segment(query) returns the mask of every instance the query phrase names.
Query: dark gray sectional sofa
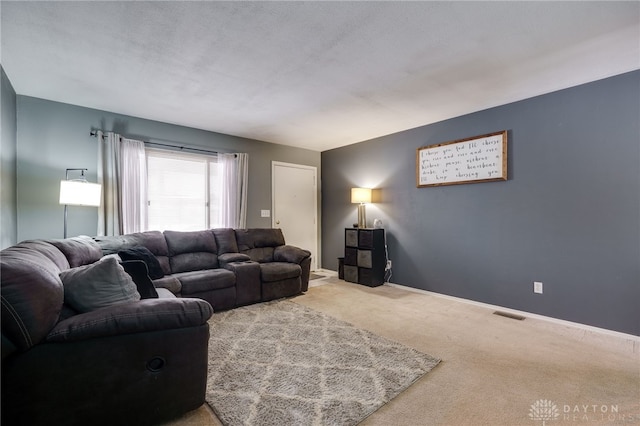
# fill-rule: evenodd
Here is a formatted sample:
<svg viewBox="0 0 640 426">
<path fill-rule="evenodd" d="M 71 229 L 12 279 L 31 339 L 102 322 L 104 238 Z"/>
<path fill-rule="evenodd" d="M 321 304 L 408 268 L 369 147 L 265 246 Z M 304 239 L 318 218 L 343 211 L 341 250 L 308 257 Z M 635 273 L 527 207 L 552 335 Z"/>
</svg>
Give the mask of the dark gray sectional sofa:
<svg viewBox="0 0 640 426">
<path fill-rule="evenodd" d="M 207 322 L 214 311 L 298 294 L 308 289 L 310 255 L 308 251 L 286 245 L 279 229 L 214 229 L 194 232 L 146 232 L 115 237 L 80 237 L 61 240 L 30 240 L 0 251 L 0 269 L 2 313 L 2 425 L 109 425 L 122 424 L 155 425 L 203 405 L 207 378 L 209 327 Z M 114 304 L 100 305 L 103 285 L 94 285 L 104 278 L 111 282 L 109 297 L 121 298 Z M 152 254 L 146 258 L 121 261 L 119 253 L 130 254 Z M 155 280 L 148 277 L 152 269 Z"/>
<path fill-rule="evenodd" d="M 238 229 L 221 228 L 190 232 L 168 231 L 151 231 L 112 237 L 94 237 L 105 255 L 116 255 L 124 250 L 142 246 L 148 249 L 159 262 L 163 277 L 153 279 L 154 286 L 167 289 L 177 296 L 200 298 L 210 303 L 215 311 L 229 309 L 234 307 L 296 295 L 306 291 L 308 287 L 311 260 L 309 251 L 286 244 L 281 230 L 268 228 Z"/>
</svg>

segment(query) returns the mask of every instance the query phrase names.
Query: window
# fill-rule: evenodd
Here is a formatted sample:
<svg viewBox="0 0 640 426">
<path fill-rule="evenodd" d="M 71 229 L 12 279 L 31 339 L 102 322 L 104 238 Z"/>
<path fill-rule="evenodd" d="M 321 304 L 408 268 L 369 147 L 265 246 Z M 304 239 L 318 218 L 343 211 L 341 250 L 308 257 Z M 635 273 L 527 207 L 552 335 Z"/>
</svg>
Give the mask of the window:
<svg viewBox="0 0 640 426">
<path fill-rule="evenodd" d="M 172 230 L 189 231 L 220 227 L 221 222 L 220 201 L 220 166 L 215 156 L 179 153 L 178 152 L 147 149 L 148 213 L 148 230 Z"/>
</svg>

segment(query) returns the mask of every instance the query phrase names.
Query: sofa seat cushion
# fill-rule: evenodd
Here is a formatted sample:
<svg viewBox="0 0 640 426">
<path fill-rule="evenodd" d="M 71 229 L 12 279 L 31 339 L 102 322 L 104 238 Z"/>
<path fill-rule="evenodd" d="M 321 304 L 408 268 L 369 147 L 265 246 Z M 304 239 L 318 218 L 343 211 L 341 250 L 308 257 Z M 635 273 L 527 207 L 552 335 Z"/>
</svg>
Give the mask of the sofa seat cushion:
<svg viewBox="0 0 640 426">
<path fill-rule="evenodd" d="M 301 267 L 297 264 L 281 262 L 271 262 L 269 263 L 264 263 L 260 264 L 261 276 L 261 280 L 264 282 L 278 281 L 287 279 L 300 277 L 302 272 Z"/>
<path fill-rule="evenodd" d="M 203 270 L 179 273 L 172 275 L 181 282 L 182 286 L 181 293 L 183 297 L 194 294 L 214 290 L 222 289 L 235 286 L 236 278 L 234 273 L 225 269 L 211 269 L 207 270 Z"/>
</svg>

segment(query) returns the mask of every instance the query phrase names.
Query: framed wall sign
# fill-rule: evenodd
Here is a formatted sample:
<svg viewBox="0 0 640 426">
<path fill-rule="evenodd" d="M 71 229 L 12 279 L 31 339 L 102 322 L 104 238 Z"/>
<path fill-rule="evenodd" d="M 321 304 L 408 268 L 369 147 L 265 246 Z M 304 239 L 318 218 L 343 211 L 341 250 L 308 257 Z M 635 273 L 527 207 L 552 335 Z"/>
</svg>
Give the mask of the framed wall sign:
<svg viewBox="0 0 640 426">
<path fill-rule="evenodd" d="M 417 187 L 422 187 L 474 183 L 507 180 L 507 130 L 418 148 L 416 152 L 416 177 Z"/>
</svg>

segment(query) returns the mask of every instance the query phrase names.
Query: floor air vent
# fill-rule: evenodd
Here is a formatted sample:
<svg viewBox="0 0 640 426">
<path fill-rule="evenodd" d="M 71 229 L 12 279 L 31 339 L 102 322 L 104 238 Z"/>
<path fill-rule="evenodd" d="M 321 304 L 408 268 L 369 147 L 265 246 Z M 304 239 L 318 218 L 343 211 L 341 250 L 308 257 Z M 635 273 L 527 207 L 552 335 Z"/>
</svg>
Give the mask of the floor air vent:
<svg viewBox="0 0 640 426">
<path fill-rule="evenodd" d="M 523 316 L 519 315 L 501 311 L 494 311 L 493 314 L 509 318 L 517 320 L 523 320 L 526 318 Z"/>
</svg>

